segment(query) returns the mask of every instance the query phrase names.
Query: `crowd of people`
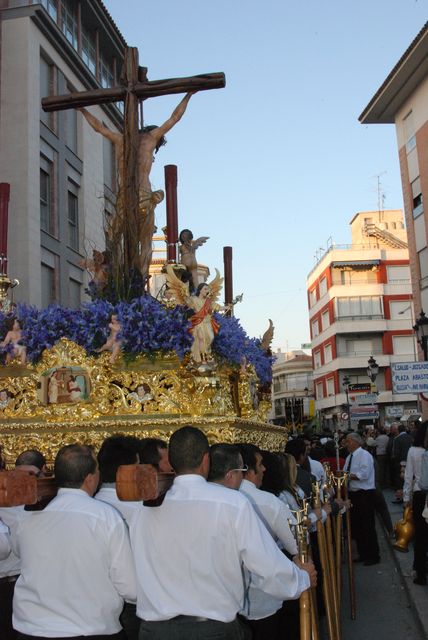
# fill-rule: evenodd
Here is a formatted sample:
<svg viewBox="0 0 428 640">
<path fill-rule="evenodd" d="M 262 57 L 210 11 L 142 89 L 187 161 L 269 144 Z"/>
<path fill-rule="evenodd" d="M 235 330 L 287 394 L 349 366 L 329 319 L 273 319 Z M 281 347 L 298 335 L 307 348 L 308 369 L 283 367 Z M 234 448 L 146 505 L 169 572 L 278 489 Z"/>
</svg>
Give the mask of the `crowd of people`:
<svg viewBox="0 0 428 640">
<path fill-rule="evenodd" d="M 48 504 L 0 508 L 0 637 L 4 640 L 26 640 L 70 638 L 101 640 L 188 640 L 197 639 L 254 640 L 299 639 L 299 596 L 310 587 L 316 587 L 319 616 L 323 615 L 321 572 L 317 546 L 317 525 L 333 514 L 351 507 L 352 528 L 360 561 L 366 566 L 378 563 L 379 555 L 374 520 L 376 506 L 375 459 L 367 449 L 374 446 L 369 438 L 350 432 L 340 441 L 299 438 L 289 439 L 284 452 L 271 453 L 251 444 L 217 444 L 210 446 L 204 432 L 188 425 L 174 432 L 168 444 L 162 440 L 118 435 L 107 438 L 96 455 L 90 446 L 70 444 L 57 453 L 53 471 L 59 492 Z M 118 500 L 115 476 L 120 465 L 136 463 L 150 464 L 159 472 L 175 472 L 173 484 L 157 507 Z M 349 475 L 349 500 L 325 493 L 322 505 L 315 503 L 308 513 L 312 560 L 302 562 L 294 533 L 295 515 L 312 496 L 315 481 L 325 487 L 325 468 L 321 462 L 338 463 Z M 422 423 L 410 447 L 402 500 L 413 500 L 414 510 L 421 507 L 424 494 L 417 483 L 421 433 L 425 436 L 427 423 Z M 39 477 L 47 474 L 45 459 L 39 451 L 26 451 L 17 458 L 16 468 Z M 415 565 L 420 585 L 426 577 L 418 568 L 427 549 L 415 543 Z"/>
</svg>

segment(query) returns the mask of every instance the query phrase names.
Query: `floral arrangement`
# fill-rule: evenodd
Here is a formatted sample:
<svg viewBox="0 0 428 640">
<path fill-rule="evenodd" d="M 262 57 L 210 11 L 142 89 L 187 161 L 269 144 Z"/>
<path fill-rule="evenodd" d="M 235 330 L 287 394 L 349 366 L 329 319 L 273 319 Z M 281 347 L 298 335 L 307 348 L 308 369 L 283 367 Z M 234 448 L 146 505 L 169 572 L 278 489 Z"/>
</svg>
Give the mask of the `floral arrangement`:
<svg viewBox="0 0 428 640">
<path fill-rule="evenodd" d="M 167 308 L 151 296 L 144 295 L 129 302 L 119 302 L 115 305 L 105 300 L 98 299 L 83 305 L 81 309 L 74 309 L 53 305 L 41 310 L 33 306 L 18 304 L 11 314 L 0 313 L 0 338 L 5 339 L 7 321 L 12 315 L 18 319 L 22 328 L 22 342 L 27 347 L 27 359 L 34 364 L 39 360 L 44 350 L 52 347 L 62 338 L 68 338 L 84 348 L 88 354 L 95 354 L 108 338 L 110 317 L 113 313 L 117 315 L 121 326 L 119 337 L 122 342 L 122 350 L 126 358 L 131 358 L 141 353 L 154 358 L 158 354 L 174 351 L 181 359 L 189 352 L 193 341 L 186 308 L 178 305 L 173 309 Z M 272 375 L 272 357 L 262 350 L 260 339 L 249 338 L 237 319 L 214 314 L 219 325 L 219 332 L 213 343 L 212 350 L 214 355 L 219 362 L 240 366 L 244 360 L 249 364 L 253 365 L 262 385 L 270 383 Z"/>
</svg>

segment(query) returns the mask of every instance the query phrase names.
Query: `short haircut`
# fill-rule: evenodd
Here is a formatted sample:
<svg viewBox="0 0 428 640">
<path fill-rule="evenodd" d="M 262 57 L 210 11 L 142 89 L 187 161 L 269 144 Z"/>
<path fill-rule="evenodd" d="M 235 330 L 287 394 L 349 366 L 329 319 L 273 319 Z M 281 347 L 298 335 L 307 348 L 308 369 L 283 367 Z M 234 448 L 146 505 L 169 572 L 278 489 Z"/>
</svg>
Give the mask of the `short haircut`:
<svg viewBox="0 0 428 640">
<path fill-rule="evenodd" d="M 256 445 L 249 443 L 242 443 L 238 445 L 240 452 L 242 456 L 244 465 L 247 465 L 249 470 L 256 471 L 256 466 L 257 462 L 256 455 L 257 453 L 262 455 L 261 449 Z"/>
<path fill-rule="evenodd" d="M 347 438 L 349 438 L 355 441 L 356 442 L 361 446 L 363 443 L 363 439 L 358 433 L 354 432 L 350 432 L 347 434 Z"/>
<path fill-rule="evenodd" d="M 16 460 L 15 465 L 17 467 L 24 465 L 31 465 L 36 467 L 41 470 L 42 470 L 46 463 L 46 460 L 42 453 L 37 450 L 26 450 L 19 455 Z"/>
<path fill-rule="evenodd" d="M 219 443 L 211 446 L 209 451 L 210 455 L 210 469 L 208 479 L 210 481 L 222 480 L 229 470 L 241 468 L 242 462 L 242 458 L 239 447 L 235 445 L 226 443 Z"/>
<path fill-rule="evenodd" d="M 115 435 L 104 440 L 97 456 L 98 460 L 101 477 L 102 482 L 111 483 L 116 482 L 116 475 L 118 468 L 122 465 L 135 464 L 137 460 L 137 455 L 139 451 L 140 441 L 138 438 L 131 436 L 119 435 Z"/>
<path fill-rule="evenodd" d="M 160 454 L 159 450 L 168 448 L 166 442 L 160 439 L 154 438 L 145 438 L 140 441 L 139 454 L 141 464 L 150 464 L 155 467 L 158 468 L 160 460 Z"/>
<path fill-rule="evenodd" d="M 169 446 L 169 460 L 171 465 L 177 474 L 182 472 L 194 470 L 198 468 L 202 462 L 204 454 L 209 453 L 209 446 L 208 439 L 202 431 L 192 426 L 184 426 L 173 433 L 170 439 Z"/>
<path fill-rule="evenodd" d="M 58 487 L 71 488 L 80 488 L 82 485 L 87 475 L 95 473 L 97 466 L 93 450 L 90 446 L 86 445 L 73 444 L 67 445 L 61 448 L 56 456 L 54 468 L 55 477 Z"/>
<path fill-rule="evenodd" d="M 428 421 L 423 421 L 425 422 L 418 423 L 415 429 L 414 436 L 413 446 L 418 447 L 425 447 L 425 442 L 427 431 Z"/>
<path fill-rule="evenodd" d="M 262 450 L 263 462 L 265 469 L 262 482 L 261 489 L 269 492 L 277 496 L 285 489 L 284 465 L 280 458 L 280 454 Z"/>
<path fill-rule="evenodd" d="M 297 462 L 302 455 L 306 455 L 306 444 L 302 438 L 295 438 L 287 441 L 284 451 L 294 457 Z"/>
</svg>

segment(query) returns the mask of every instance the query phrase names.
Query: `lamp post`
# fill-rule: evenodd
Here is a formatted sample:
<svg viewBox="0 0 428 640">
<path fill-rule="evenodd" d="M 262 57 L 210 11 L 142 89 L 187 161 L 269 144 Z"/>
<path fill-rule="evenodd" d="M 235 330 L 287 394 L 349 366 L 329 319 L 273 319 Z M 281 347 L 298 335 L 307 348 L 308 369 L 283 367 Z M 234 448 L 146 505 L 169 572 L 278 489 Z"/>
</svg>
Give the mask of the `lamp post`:
<svg viewBox="0 0 428 640">
<path fill-rule="evenodd" d="M 428 361 L 428 350 L 427 346 L 428 340 L 428 319 L 422 309 L 420 313 L 413 328 L 416 334 L 418 343 L 419 343 L 423 351 L 424 357 L 424 361 Z"/>
<path fill-rule="evenodd" d="M 379 366 L 375 359 L 371 355 L 368 361 L 367 374 L 372 384 L 372 389 L 376 393 L 377 393 L 377 389 L 375 383 L 376 378 L 379 372 Z M 376 427 L 376 420 L 375 418 L 374 424 Z"/>
<path fill-rule="evenodd" d="M 345 375 L 343 378 L 342 383 L 345 389 L 346 393 L 347 410 L 348 420 L 348 430 L 351 431 L 351 419 L 350 410 L 349 395 L 349 391 L 350 379 L 348 375 Z"/>
</svg>

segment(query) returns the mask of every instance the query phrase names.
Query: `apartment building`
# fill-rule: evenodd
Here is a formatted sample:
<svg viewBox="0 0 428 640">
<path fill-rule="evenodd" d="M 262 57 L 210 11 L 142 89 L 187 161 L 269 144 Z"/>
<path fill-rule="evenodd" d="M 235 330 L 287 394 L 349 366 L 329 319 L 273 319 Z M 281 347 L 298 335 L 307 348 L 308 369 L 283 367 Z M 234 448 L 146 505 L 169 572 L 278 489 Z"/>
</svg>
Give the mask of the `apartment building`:
<svg viewBox="0 0 428 640">
<path fill-rule="evenodd" d="M 428 23 L 426 23 L 387 77 L 364 110 L 359 119 L 362 124 L 395 124 L 401 174 L 404 205 L 409 246 L 410 268 L 416 320 L 422 308 L 428 314 L 428 212 L 424 203 L 428 202 Z"/>
<path fill-rule="evenodd" d="M 77 307 L 83 298 L 88 275 L 80 264 L 81 260 L 92 255 L 92 249 L 104 249 L 104 221 L 113 211 L 116 174 L 114 152 L 111 143 L 91 129 L 81 114 L 74 110 L 46 114 L 41 109 L 41 97 L 114 86 L 118 81 L 126 42 L 101 1 L 65 0 L 0 0 L 0 181 L 11 184 L 8 243 L 9 277 L 19 279 L 21 285 L 14 290 L 15 299 L 42 306 L 54 303 Z M 101 121 L 115 131 L 120 131 L 122 123 L 122 104 L 91 107 L 91 112 Z"/>
<path fill-rule="evenodd" d="M 313 382 L 312 367 L 312 357 L 299 350 L 283 352 L 279 349 L 275 354 L 276 359 L 273 365 L 272 397 L 273 401 L 273 423 L 286 426 L 290 429 L 299 428 L 311 421 L 314 416 Z"/>
<path fill-rule="evenodd" d="M 392 393 L 390 364 L 394 362 L 415 360 L 415 342 L 412 326 L 412 299 L 408 250 L 402 210 L 358 212 L 350 222 L 353 243 L 346 245 L 331 245 L 312 270 L 307 279 L 307 287 L 314 376 L 315 405 L 323 425 L 332 428 L 351 426 L 356 429 L 359 424 L 373 423 L 377 420 L 387 424 L 400 417 L 406 417 L 417 410 L 416 396 L 407 394 L 398 396 Z M 378 395 L 368 411 L 365 407 L 367 419 L 361 418 L 362 411 L 353 406 L 355 400 L 354 392 L 365 390 L 369 397 L 374 390 Z M 367 373 L 368 360 L 372 355 L 380 368 L 373 388 Z"/>
</svg>

